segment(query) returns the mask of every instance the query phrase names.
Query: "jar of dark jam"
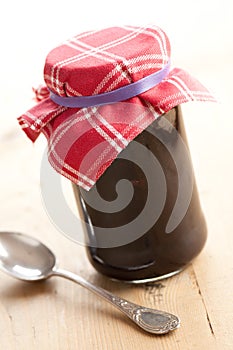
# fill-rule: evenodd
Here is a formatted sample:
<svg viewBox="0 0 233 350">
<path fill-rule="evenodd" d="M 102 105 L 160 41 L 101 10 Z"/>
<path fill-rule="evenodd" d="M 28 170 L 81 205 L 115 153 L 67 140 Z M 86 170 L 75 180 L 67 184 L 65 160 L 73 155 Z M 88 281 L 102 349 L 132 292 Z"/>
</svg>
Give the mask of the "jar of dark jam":
<svg viewBox="0 0 233 350">
<path fill-rule="evenodd" d="M 83 220 L 88 244 L 87 251 L 89 259 L 94 268 L 101 273 L 114 279 L 135 282 L 144 282 L 168 277 L 179 272 L 199 254 L 205 243 L 207 235 L 206 222 L 200 204 L 199 197 L 194 176 L 192 183 L 189 202 L 181 219 L 171 232 L 165 232 L 178 196 L 180 178 L 178 172 L 185 172 L 192 168 L 190 156 L 187 164 L 187 157 L 183 152 L 183 148 L 177 148 L 178 134 L 187 147 L 187 140 L 180 106 L 177 106 L 162 116 L 168 123 L 169 127 L 163 127 L 160 117 L 137 136 L 122 152 L 121 157 L 117 157 L 111 165 L 99 179 L 93 188 L 88 192 L 75 185 L 73 187 L 80 215 Z M 147 218 L 138 223 L 142 229 L 142 234 L 126 244 L 115 246 L 105 247 L 92 244 L 93 240 L 98 241 L 98 231 L 96 227 L 113 230 L 117 236 L 117 228 L 125 225 L 139 215 L 143 209 L 148 197 L 148 185 L 146 176 L 137 164 L 130 161 L 132 155 L 135 159 L 135 141 L 143 146 L 146 160 L 148 156 L 147 172 L 156 184 L 157 179 L 149 160 L 152 154 L 157 159 L 164 173 L 166 185 L 166 198 L 160 215 L 151 227 L 147 227 Z M 96 209 L 89 204 L 89 198 L 99 196 L 110 203 L 116 199 L 116 184 L 122 179 L 127 179 L 133 185 L 133 197 L 129 204 L 123 209 L 118 212 L 110 213 L 100 207 Z M 154 135 L 153 129 L 160 130 L 165 137 L 170 138 L 170 146 L 176 150 L 176 156 L 182 167 L 177 170 L 177 165 L 172 156 L 161 140 Z M 160 206 L 156 193 L 152 199 L 152 208 L 147 215 L 153 215 L 153 210 L 156 211 L 156 206 Z M 172 129 L 176 131 L 173 138 Z M 183 159 L 186 159 L 182 169 Z M 185 150 L 190 154 L 186 146 Z"/>
</svg>

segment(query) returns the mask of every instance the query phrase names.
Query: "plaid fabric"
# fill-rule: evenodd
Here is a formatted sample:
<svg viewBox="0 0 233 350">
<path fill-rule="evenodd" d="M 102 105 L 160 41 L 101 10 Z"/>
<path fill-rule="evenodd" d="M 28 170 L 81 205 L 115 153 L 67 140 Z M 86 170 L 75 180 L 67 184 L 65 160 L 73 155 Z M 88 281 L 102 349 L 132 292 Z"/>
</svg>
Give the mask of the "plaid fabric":
<svg viewBox="0 0 233 350">
<path fill-rule="evenodd" d="M 29 138 L 34 142 L 42 131 L 48 140 L 48 158 L 55 170 L 83 188 L 89 190 L 117 156 L 136 136 L 157 118 L 177 105 L 189 101 L 215 101 L 213 97 L 202 84 L 183 70 L 176 68 L 172 69 L 165 79 L 153 88 L 141 94 L 126 101 L 109 105 L 84 108 L 68 108 L 55 104 L 49 97 L 49 89 L 57 95 L 66 97 L 73 96 L 89 96 L 112 91 L 141 79 L 162 69 L 170 61 L 170 43 L 165 33 L 159 28 L 155 26 L 147 27 L 138 27 L 124 26 L 83 33 L 67 41 L 50 52 L 46 59 L 44 70 L 44 77 L 46 85 L 36 90 L 37 99 L 41 101 L 26 113 L 18 118 L 19 123 Z"/>
</svg>

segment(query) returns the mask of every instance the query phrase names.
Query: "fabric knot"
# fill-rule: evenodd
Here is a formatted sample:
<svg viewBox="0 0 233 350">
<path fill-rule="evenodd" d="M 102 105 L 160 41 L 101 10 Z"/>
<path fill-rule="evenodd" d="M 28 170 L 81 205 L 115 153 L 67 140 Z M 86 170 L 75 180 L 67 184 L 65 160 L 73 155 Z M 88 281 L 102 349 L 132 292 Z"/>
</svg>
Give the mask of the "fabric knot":
<svg viewBox="0 0 233 350">
<path fill-rule="evenodd" d="M 35 95 L 35 98 L 38 102 L 44 100 L 49 97 L 50 92 L 49 91 L 47 87 L 48 86 L 42 85 L 40 85 L 36 88 L 33 87 L 32 89 Z"/>
</svg>

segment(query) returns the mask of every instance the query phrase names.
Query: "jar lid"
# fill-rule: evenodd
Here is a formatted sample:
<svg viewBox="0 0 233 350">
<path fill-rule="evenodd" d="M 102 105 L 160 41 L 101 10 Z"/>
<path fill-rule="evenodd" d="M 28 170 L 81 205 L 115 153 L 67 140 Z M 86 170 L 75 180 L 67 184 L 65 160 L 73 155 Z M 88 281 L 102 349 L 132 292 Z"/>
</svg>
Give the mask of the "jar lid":
<svg viewBox="0 0 233 350">
<path fill-rule="evenodd" d="M 190 101 L 214 101 L 214 98 L 203 85 L 182 69 L 174 68 L 170 71 L 170 43 L 165 33 L 158 26 L 143 27 L 121 26 L 86 32 L 73 37 L 51 51 L 46 58 L 44 69 L 44 78 L 46 86 L 36 91 L 37 95 L 42 101 L 18 118 L 19 123 L 26 134 L 34 142 L 41 132 L 47 137 L 49 146 L 48 153 L 48 159 L 55 170 L 83 188 L 89 190 L 117 156 L 133 139 L 157 118 L 179 104 Z"/>
</svg>

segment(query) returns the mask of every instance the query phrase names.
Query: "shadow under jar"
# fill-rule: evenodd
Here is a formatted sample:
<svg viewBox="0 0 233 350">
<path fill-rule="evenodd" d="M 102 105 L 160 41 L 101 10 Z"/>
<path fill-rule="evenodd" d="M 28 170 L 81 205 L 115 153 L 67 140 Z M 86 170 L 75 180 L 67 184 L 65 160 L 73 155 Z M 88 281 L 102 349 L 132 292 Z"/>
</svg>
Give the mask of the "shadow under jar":
<svg viewBox="0 0 233 350">
<path fill-rule="evenodd" d="M 73 188 L 80 216 L 83 220 L 87 243 L 87 251 L 89 260 L 96 270 L 110 278 L 132 282 L 144 282 L 168 277 L 179 272 L 199 254 L 205 243 L 207 235 L 206 223 L 201 208 L 197 189 L 193 173 L 191 174 L 192 178 L 191 190 L 187 188 L 187 192 L 191 191 L 187 207 L 180 212 L 180 220 L 171 232 L 167 233 L 167 224 L 172 215 L 179 192 L 184 184 L 179 184 L 180 178 L 178 172 L 184 173 L 192 169 L 191 158 L 187 161 L 188 147 L 177 147 L 180 136 L 186 146 L 187 142 L 180 105 L 156 120 L 127 146 L 99 179 L 93 188 L 88 192 L 73 184 Z M 104 246 L 97 243 L 105 238 L 99 234 L 103 228 L 107 238 L 107 232 L 113 230 L 117 236 L 117 228 L 125 226 L 125 235 L 133 233 L 127 230 L 128 224 L 136 218 L 140 218 L 140 214 L 148 203 L 148 191 L 152 191 L 152 199 L 147 212 L 138 223 L 142 233 L 131 241 L 119 246 Z M 131 201 L 122 210 L 115 212 L 106 212 L 106 206 L 101 209 L 101 200 L 97 209 L 89 203 L 97 202 L 100 197 L 110 204 L 119 196 L 124 196 L 124 192 L 118 194 L 116 190 L 117 183 L 123 179 L 127 179 L 133 188 L 133 195 Z M 149 188 L 148 177 L 152 178 L 154 182 L 158 181 L 158 175 L 151 165 L 153 156 L 157 159 L 163 171 L 166 185 L 166 197 L 160 215 L 154 222 L 150 220 L 156 210 L 157 206 L 161 206 L 161 198 L 155 190 Z M 142 170 L 137 162 L 130 160 L 135 158 L 135 141 L 143 146 L 144 159 L 147 163 L 146 172 Z M 167 140 L 180 165 L 177 169 L 177 164 L 168 148 L 164 143 L 162 139 Z M 148 221 L 153 222 L 148 228 Z M 155 137 L 158 132 L 161 137 Z M 128 196 L 127 190 L 125 195 Z"/>
</svg>

